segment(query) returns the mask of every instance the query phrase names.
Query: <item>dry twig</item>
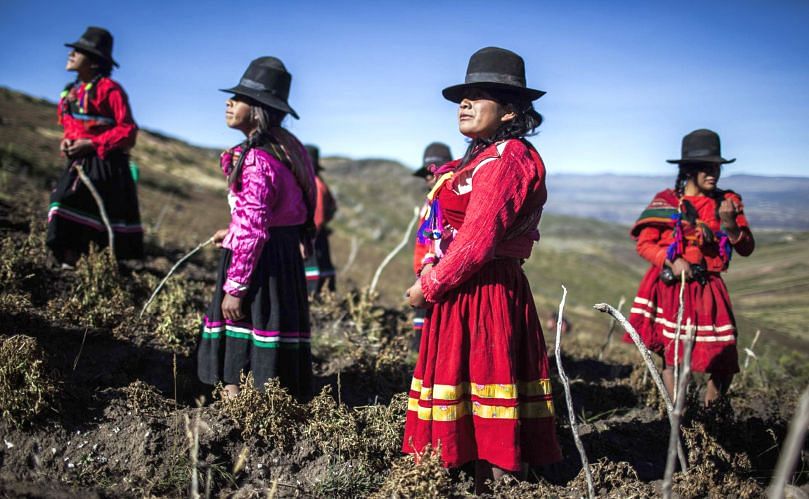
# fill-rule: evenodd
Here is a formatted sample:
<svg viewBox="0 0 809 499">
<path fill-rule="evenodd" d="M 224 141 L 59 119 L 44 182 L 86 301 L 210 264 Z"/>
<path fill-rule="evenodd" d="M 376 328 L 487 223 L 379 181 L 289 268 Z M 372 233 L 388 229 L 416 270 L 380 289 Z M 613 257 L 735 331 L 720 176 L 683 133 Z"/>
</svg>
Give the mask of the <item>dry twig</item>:
<svg viewBox="0 0 809 499">
<path fill-rule="evenodd" d="M 416 209 L 413 216 L 406 229 L 403 239 L 385 258 L 377 269 L 374 275 L 368 292 L 369 296 L 375 291 L 379 279 L 383 270 L 402 248 L 410 242 L 410 234 L 419 217 L 419 213 Z"/>
<path fill-rule="evenodd" d="M 180 265 L 204 247 L 213 242 L 214 236 L 201 243 L 175 263 L 175 264 L 161 281 L 143 307 L 138 317 L 141 318 L 151 303 L 170 277 Z"/>
<path fill-rule="evenodd" d="M 564 388 L 566 404 L 567 404 L 570 423 L 575 443 L 579 453 L 584 471 L 588 489 L 588 497 L 591 499 L 595 498 L 595 493 L 591 471 L 589 466 L 589 462 L 578 432 L 573 405 L 569 381 L 562 364 L 561 353 L 561 331 L 562 327 L 564 306 L 566 299 L 567 291 L 564 285 L 562 285 L 563 294 L 560 303 L 558 313 L 556 337 L 555 350 L 555 354 L 558 372 Z"/>
<path fill-rule="evenodd" d="M 598 357 L 599 360 L 603 360 L 604 355 L 611 342 L 617 322 L 614 318 L 611 318 L 610 325 L 606 339 L 600 350 Z M 617 310 L 620 312 L 626 300 L 625 296 L 621 296 L 618 305 Z"/>
<path fill-rule="evenodd" d="M 350 251 L 346 262 L 341 270 L 342 273 L 345 273 L 353 264 L 356 258 L 358 251 L 359 247 L 358 240 L 357 236 L 352 236 L 351 241 Z"/>
<path fill-rule="evenodd" d="M 666 407 L 670 423 L 672 422 L 674 408 L 671 400 L 663 382 L 659 372 L 656 367 L 649 351 L 634 328 L 622 314 L 606 303 L 602 303 L 594 305 L 594 309 L 601 312 L 607 313 L 616 319 L 629 334 L 639 351 L 654 381 L 664 400 Z M 681 469 L 687 470 L 687 461 L 681 443 L 678 442 L 677 448 L 677 452 L 680 462 Z"/>
<path fill-rule="evenodd" d="M 682 322 L 684 310 L 684 292 L 686 280 L 685 275 L 685 271 L 681 271 L 681 277 L 679 295 L 679 302 L 675 333 L 674 356 L 674 374 L 673 399 L 676 405 L 678 391 L 680 370 L 679 363 L 679 353 L 680 335 L 682 326 Z"/>
<path fill-rule="evenodd" d="M 114 246 L 114 233 L 104 205 L 103 200 L 90 179 L 84 171 L 81 163 L 75 162 L 73 166 L 82 182 L 84 183 L 94 199 L 99 209 L 100 215 L 108 233 L 109 250 L 114 262 L 116 260 Z"/>
<path fill-rule="evenodd" d="M 792 475 L 797 459 L 801 452 L 809 424 L 809 386 L 807 386 L 802 393 L 796 408 L 796 412 L 790 424 L 789 431 L 778 460 L 773 478 L 767 491 L 768 498 L 779 499 L 784 497 L 784 490 L 788 480 Z"/>
<path fill-rule="evenodd" d="M 196 413 L 193 428 L 191 425 L 190 420 L 187 414 L 184 414 L 186 435 L 189 441 L 190 446 L 191 472 L 191 488 L 190 495 L 192 499 L 199 499 L 200 497 L 199 491 L 198 464 L 199 438 L 199 414 Z"/>
<path fill-rule="evenodd" d="M 746 356 L 743 368 L 746 372 L 751 358 L 758 359 L 754 351 L 754 348 L 759 337 L 761 331 L 757 330 L 749 348 L 745 348 L 745 352 Z"/>
<path fill-rule="evenodd" d="M 687 397 L 686 392 L 691 371 L 691 360 L 695 338 L 695 328 L 692 328 L 690 318 L 687 320 L 686 333 L 686 340 L 682 371 L 679 381 L 679 385 L 675 387 L 679 397 L 677 397 L 672 419 L 665 472 L 662 487 L 662 494 L 665 499 L 670 499 L 672 492 L 672 479 L 674 471 L 677 448 L 680 442 L 680 423 L 683 413 Z"/>
</svg>

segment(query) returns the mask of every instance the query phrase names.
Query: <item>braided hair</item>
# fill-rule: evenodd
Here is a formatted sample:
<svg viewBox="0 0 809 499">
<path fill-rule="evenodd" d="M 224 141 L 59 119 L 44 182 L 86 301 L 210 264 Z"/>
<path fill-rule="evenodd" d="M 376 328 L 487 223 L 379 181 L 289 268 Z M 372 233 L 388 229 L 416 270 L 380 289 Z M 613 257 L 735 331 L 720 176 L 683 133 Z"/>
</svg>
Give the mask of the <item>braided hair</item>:
<svg viewBox="0 0 809 499">
<path fill-rule="evenodd" d="M 237 190 L 241 189 L 240 182 L 243 163 L 249 150 L 255 148 L 262 149 L 280 161 L 289 168 L 302 191 L 308 214 L 307 219 L 313 218 L 315 207 L 311 205 L 311 201 L 314 197 L 316 187 L 309 175 L 309 159 L 302 149 L 293 135 L 283 128 L 281 124 L 287 113 L 276 109 L 265 106 L 251 99 L 244 99 L 250 107 L 250 118 L 257 126 L 245 142 L 241 144 L 242 152 L 236 164 L 228 176 L 228 186 Z"/>
</svg>

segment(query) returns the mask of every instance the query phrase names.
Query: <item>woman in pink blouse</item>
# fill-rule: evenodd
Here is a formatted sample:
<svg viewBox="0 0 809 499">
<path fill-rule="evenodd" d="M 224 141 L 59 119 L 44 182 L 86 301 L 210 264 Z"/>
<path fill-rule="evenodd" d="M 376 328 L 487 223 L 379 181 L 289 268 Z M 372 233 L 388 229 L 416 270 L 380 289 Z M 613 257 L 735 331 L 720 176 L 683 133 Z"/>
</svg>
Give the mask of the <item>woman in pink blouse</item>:
<svg viewBox="0 0 809 499">
<path fill-rule="evenodd" d="M 223 249 L 214 296 L 205 316 L 198 354 L 198 376 L 206 384 L 224 383 L 226 397 L 238 394 L 241 375 L 251 372 L 256 386 L 261 390 L 269 378 L 276 377 L 296 398 L 305 399 L 311 395 L 311 367 L 309 309 L 301 246 L 308 237 L 313 225 L 315 193 L 314 171 L 303 145 L 280 125 L 287 114 L 299 118 L 287 102 L 292 77 L 278 58 L 262 57 L 251 62 L 238 85 L 223 91 L 234 94 L 227 102 L 225 117 L 227 125 L 244 133 L 247 140 L 221 155 L 221 166 L 228 179 L 228 199 L 231 210 L 231 222 L 228 228 L 217 232 L 215 240 Z"/>
</svg>

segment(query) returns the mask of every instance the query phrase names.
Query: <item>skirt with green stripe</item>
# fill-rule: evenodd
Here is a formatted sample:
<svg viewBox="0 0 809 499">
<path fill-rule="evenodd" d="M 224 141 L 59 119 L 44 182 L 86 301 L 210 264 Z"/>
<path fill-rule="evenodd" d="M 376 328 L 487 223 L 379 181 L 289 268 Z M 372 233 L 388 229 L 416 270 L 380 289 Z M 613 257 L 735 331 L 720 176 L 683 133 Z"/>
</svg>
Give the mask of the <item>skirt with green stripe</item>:
<svg viewBox="0 0 809 499">
<path fill-rule="evenodd" d="M 220 309 L 225 295 L 223 288 L 233 252 L 223 249 L 213 298 L 202 323 L 202 332 L 197 354 L 199 380 L 207 384 L 238 384 L 242 373 L 252 373 L 256 386 L 262 388 L 269 378 L 279 378 L 280 383 L 299 399 L 309 399 L 312 391 L 312 379 L 309 308 L 305 276 L 299 245 L 301 231 L 299 227 L 279 227 L 270 229 L 270 235 L 252 275 L 249 289 L 242 302 L 245 317 L 238 321 L 225 320 Z"/>
<path fill-rule="evenodd" d="M 88 189 L 80 179 L 74 167 L 76 163 L 80 164 L 102 199 L 114 235 L 115 253 L 118 259 L 141 259 L 143 255 L 143 230 L 141 225 L 136 187 L 129 166 L 129 155 L 119 151 L 111 151 L 104 160 L 95 155 L 76 160 L 69 160 L 51 196 L 48 217 L 47 244 L 59 261 L 68 260 L 67 253 L 82 254 L 87 252 L 91 243 L 103 248 L 108 245 L 108 233 L 101 216 L 98 205 Z"/>
</svg>

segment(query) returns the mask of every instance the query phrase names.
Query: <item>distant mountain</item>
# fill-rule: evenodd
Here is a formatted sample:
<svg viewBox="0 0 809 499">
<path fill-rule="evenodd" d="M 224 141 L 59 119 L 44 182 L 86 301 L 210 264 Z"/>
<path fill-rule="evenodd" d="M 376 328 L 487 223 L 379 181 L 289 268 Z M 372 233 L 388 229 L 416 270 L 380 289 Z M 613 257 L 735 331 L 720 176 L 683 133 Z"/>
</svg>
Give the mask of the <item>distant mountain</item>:
<svg viewBox="0 0 809 499">
<path fill-rule="evenodd" d="M 633 223 L 655 193 L 669 186 L 673 186 L 675 175 L 669 177 L 655 176 L 555 174 L 549 176 L 548 183 L 549 193 L 548 212 L 582 217 L 586 217 L 628 225 Z M 754 229 L 776 229 L 809 230 L 809 177 L 774 177 L 747 175 L 728 175 L 721 178 L 719 183 L 722 188 L 734 190 L 742 195 L 747 215 Z"/>
</svg>

